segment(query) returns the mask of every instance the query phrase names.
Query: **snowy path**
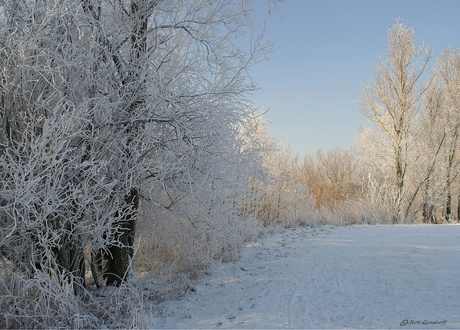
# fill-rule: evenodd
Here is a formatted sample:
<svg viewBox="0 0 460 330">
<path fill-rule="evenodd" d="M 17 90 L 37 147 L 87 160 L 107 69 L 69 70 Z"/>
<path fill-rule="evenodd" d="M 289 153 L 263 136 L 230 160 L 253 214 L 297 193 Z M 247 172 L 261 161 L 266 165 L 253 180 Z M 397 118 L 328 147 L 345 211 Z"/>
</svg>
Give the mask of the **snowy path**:
<svg viewBox="0 0 460 330">
<path fill-rule="evenodd" d="M 169 302 L 167 316 L 155 319 L 156 326 L 182 328 L 413 328 L 460 328 L 460 225 L 421 225 L 417 226 L 379 226 L 294 228 L 269 237 L 246 248 L 239 262 L 219 267 L 210 278 L 201 280 L 196 286 L 196 290 L 180 301 Z"/>
</svg>

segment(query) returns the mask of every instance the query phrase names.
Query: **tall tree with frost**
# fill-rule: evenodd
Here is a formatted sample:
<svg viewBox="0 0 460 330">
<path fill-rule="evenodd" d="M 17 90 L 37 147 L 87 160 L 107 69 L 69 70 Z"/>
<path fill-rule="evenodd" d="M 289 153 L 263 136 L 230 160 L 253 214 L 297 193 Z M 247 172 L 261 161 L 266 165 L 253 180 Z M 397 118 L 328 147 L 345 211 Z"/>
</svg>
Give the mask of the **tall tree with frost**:
<svg viewBox="0 0 460 330">
<path fill-rule="evenodd" d="M 395 194 L 394 198 L 397 208 L 397 215 L 400 219 L 404 217 L 402 204 L 405 197 L 406 175 L 411 162 L 411 155 L 414 145 L 413 129 L 420 109 L 420 103 L 426 86 L 422 81 L 422 76 L 431 57 L 430 49 L 424 49 L 423 45 L 417 46 L 414 39 L 414 31 L 404 25 L 402 21 L 397 20 L 388 34 L 388 53 L 385 59 L 381 58 L 375 72 L 375 83 L 366 85 L 362 102 L 361 112 L 374 124 L 374 131 L 385 140 L 375 141 L 374 147 L 380 149 L 380 153 L 392 167 Z M 425 56 L 420 63 L 421 55 Z"/>
<path fill-rule="evenodd" d="M 460 115 L 460 51 L 457 49 L 446 49 L 439 60 L 437 66 L 437 71 L 443 91 L 444 98 L 441 109 L 443 121 L 445 124 L 444 129 L 446 133 L 446 170 L 445 183 L 446 197 L 445 214 L 448 219 L 453 216 L 452 207 L 452 187 L 458 186 L 460 161 L 458 153 L 459 145 Z"/>
<path fill-rule="evenodd" d="M 406 211 L 406 217 L 411 208 L 418 209 L 415 207 L 420 192 L 423 191 L 422 202 L 421 206 L 423 221 L 426 222 L 432 221 L 435 214 L 436 196 L 441 195 L 440 186 L 437 178 L 446 140 L 445 117 L 443 114 L 444 100 L 444 91 L 435 72 L 431 77 L 431 82 L 425 93 L 425 100 L 420 117 L 420 122 L 417 128 L 418 144 L 417 142 L 418 156 L 417 161 L 414 165 L 414 175 L 411 177 L 414 182 L 414 190 L 410 199 Z"/>
</svg>

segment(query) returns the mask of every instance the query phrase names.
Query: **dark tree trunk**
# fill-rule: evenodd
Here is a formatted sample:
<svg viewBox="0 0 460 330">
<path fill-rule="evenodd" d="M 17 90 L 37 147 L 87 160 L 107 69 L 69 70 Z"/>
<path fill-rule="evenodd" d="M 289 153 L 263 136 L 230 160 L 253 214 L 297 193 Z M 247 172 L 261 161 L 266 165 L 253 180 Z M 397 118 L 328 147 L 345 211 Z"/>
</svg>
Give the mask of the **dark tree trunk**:
<svg viewBox="0 0 460 330">
<path fill-rule="evenodd" d="M 54 250 L 56 261 L 59 268 L 58 271 L 66 278 L 70 281 L 72 275 L 74 291 L 74 295 L 79 295 L 85 286 L 85 261 L 83 248 L 81 239 L 77 238 L 78 236 L 75 232 L 72 224 L 68 223 L 65 228 L 69 233 L 73 233 L 71 238 L 68 234 L 63 235 L 61 238 L 60 246 Z"/>
<path fill-rule="evenodd" d="M 133 249 L 135 234 L 135 220 L 136 220 L 139 203 L 139 193 L 137 189 L 132 189 L 125 199 L 126 205 L 119 215 L 122 219 L 116 225 L 119 229 L 113 241 L 118 243 L 110 247 L 108 253 L 105 254 L 107 261 L 105 276 L 107 285 L 115 285 L 119 286 L 130 274 L 130 267 L 133 254 Z"/>
<path fill-rule="evenodd" d="M 459 221 L 460 223 L 460 194 L 458 197 L 457 212 L 457 221 Z"/>
<path fill-rule="evenodd" d="M 451 190 L 449 186 L 448 188 L 447 196 L 446 209 L 446 220 L 449 221 L 451 219 L 452 215 L 452 199 Z"/>
<path fill-rule="evenodd" d="M 145 83 L 145 78 L 141 78 L 143 71 L 145 70 L 143 58 L 147 51 L 147 40 L 146 36 L 148 25 L 149 15 L 146 9 L 152 6 L 156 6 L 157 1 L 135 0 L 131 0 L 130 15 L 133 24 L 131 36 L 131 51 L 129 65 L 130 69 L 127 74 L 121 70 L 120 63 L 117 56 L 111 58 L 122 76 L 121 85 L 127 89 L 126 95 L 132 96 L 132 100 L 129 101 L 129 115 L 135 114 L 138 109 L 144 105 L 145 99 L 143 90 Z M 119 285 L 129 277 L 131 261 L 133 256 L 133 248 L 135 236 L 135 225 L 139 204 L 139 190 L 132 188 L 125 198 L 125 207 L 115 216 L 122 219 L 115 226 L 119 228 L 113 240 L 117 244 L 110 247 L 106 257 L 107 262 L 105 276 L 107 285 Z M 127 125 L 125 133 L 128 137 L 127 147 L 129 146 L 136 136 L 137 127 Z M 128 147 L 124 155 L 126 159 L 131 159 L 131 153 Z"/>
<path fill-rule="evenodd" d="M 434 207 L 432 204 L 428 203 L 424 203 L 423 206 L 423 222 L 425 223 L 429 223 L 433 221 L 433 217 Z"/>
</svg>

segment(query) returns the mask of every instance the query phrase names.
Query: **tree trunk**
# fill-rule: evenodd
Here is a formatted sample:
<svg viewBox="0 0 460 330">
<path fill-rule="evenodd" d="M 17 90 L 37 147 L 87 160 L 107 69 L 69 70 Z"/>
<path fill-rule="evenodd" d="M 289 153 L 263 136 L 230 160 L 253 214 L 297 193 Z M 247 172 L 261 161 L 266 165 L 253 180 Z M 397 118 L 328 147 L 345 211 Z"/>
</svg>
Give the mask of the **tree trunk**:
<svg viewBox="0 0 460 330">
<path fill-rule="evenodd" d="M 426 202 L 424 203 L 423 204 L 423 222 L 425 223 L 429 223 L 433 221 L 433 219 L 434 205 Z"/>
<path fill-rule="evenodd" d="M 460 222 L 460 194 L 458 197 L 457 212 L 457 221 Z"/>
<path fill-rule="evenodd" d="M 452 188 L 451 190 L 452 180 L 451 175 L 453 167 L 455 156 L 455 150 L 453 147 L 450 153 L 448 160 L 448 164 L 446 180 L 447 195 L 446 206 L 446 218 L 448 221 L 452 214 Z"/>
<path fill-rule="evenodd" d="M 137 189 L 132 189 L 125 199 L 126 204 L 121 213 L 116 216 L 121 216 L 121 219 L 117 224 L 119 231 L 115 234 L 114 241 L 118 243 L 109 248 L 109 253 L 105 254 L 107 261 L 106 271 L 104 275 L 107 285 L 116 285 L 118 286 L 129 277 L 131 261 L 133 256 L 133 249 L 135 234 L 135 222 L 137 215 L 139 203 L 139 193 Z"/>
<path fill-rule="evenodd" d="M 81 239 L 75 237 L 78 237 L 72 224 L 68 223 L 66 226 L 66 230 L 73 235 L 70 237 L 66 234 L 61 237 L 60 246 L 54 250 L 56 262 L 59 268 L 58 270 L 61 275 L 68 280 L 73 282 L 74 294 L 79 295 L 85 286 L 85 261 L 83 248 Z"/>
<path fill-rule="evenodd" d="M 107 262 L 106 285 L 118 285 L 125 280 L 129 274 L 130 267 L 133 254 L 133 247 L 135 235 L 135 223 L 138 211 L 139 203 L 139 191 L 132 188 L 130 192 L 125 198 L 126 205 L 119 216 L 123 219 L 118 224 L 120 232 L 116 234 L 115 241 L 120 245 L 114 245 L 109 248 L 109 254 Z M 131 66 L 134 70 L 127 75 L 122 81 L 122 85 L 130 89 L 128 95 L 137 95 L 131 103 L 129 107 L 129 113 L 134 114 L 144 103 L 143 91 L 143 86 L 146 82 L 145 79 L 140 78 L 144 69 L 142 60 L 146 53 L 147 49 L 147 40 L 146 36 L 150 14 L 145 10 L 150 6 L 159 4 L 155 1 L 150 3 L 145 0 L 132 0 L 130 8 L 130 15 L 133 20 L 133 28 L 131 36 L 131 60 L 133 60 Z M 133 138 L 137 135 L 135 132 L 135 127 L 128 126 L 125 133 L 129 136 L 127 146 L 131 143 Z M 125 154 L 126 159 L 130 159 L 131 155 L 128 149 Z M 127 85 L 128 80 L 135 84 Z M 117 65 L 116 61 L 113 62 Z"/>
<path fill-rule="evenodd" d="M 402 149 L 400 145 L 399 131 L 398 133 L 398 141 L 396 150 L 395 161 L 396 194 L 395 201 L 397 209 L 396 208 L 396 213 L 394 216 L 393 223 L 399 223 L 402 219 L 402 203 L 404 188 L 404 174 L 403 168 Z"/>
<path fill-rule="evenodd" d="M 452 196 L 450 187 L 448 187 L 447 194 L 446 210 L 446 214 L 445 216 L 447 221 L 451 221 L 450 220 L 452 216 Z"/>
</svg>

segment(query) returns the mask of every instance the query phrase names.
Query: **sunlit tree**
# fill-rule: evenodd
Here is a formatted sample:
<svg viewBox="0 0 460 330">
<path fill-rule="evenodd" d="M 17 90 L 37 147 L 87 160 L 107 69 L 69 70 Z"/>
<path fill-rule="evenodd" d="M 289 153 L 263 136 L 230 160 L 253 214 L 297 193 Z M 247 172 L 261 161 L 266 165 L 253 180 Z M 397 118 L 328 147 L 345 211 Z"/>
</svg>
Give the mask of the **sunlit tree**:
<svg viewBox="0 0 460 330">
<path fill-rule="evenodd" d="M 421 103 L 427 84 L 423 82 L 423 76 L 431 56 L 430 50 L 415 44 L 414 31 L 404 25 L 399 19 L 388 33 L 388 52 L 385 58 L 381 58 L 375 72 L 375 82 L 366 85 L 362 102 L 361 111 L 373 123 L 374 139 L 369 141 L 385 161 L 384 166 L 391 168 L 394 185 L 394 199 L 397 206 L 397 217 L 403 218 L 403 200 L 407 198 L 406 189 L 407 184 L 406 177 L 409 168 L 414 158 L 413 154 L 416 142 L 416 138 L 413 134 L 420 110 Z"/>
</svg>

